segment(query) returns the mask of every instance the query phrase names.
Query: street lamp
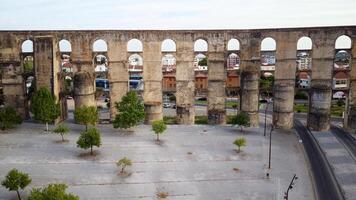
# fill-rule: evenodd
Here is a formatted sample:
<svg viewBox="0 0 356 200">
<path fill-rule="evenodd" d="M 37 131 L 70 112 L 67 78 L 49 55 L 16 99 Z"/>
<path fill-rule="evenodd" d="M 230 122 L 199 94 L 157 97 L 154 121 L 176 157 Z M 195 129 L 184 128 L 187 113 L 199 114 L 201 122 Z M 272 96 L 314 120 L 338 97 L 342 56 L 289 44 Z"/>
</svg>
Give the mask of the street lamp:
<svg viewBox="0 0 356 200">
<path fill-rule="evenodd" d="M 267 101 L 265 110 L 265 114 L 264 118 L 265 116 L 264 121 L 265 119 L 264 124 L 264 136 L 266 136 L 267 121 L 267 113 L 268 105 L 269 105 Z"/>
<path fill-rule="evenodd" d="M 269 151 L 268 166 L 268 173 L 267 171 L 266 175 L 268 178 L 270 174 L 269 173 L 269 172 L 271 168 L 271 151 L 272 153 L 271 149 L 272 133 L 274 129 L 274 125 L 272 124 L 271 123 L 271 128 L 269 136 L 270 136 L 269 139 Z"/>
<path fill-rule="evenodd" d="M 293 188 L 294 182 L 294 181 L 298 179 L 298 178 L 295 173 L 288 187 L 286 192 L 285 193 L 284 200 L 288 200 L 289 190 L 291 190 Z"/>
</svg>

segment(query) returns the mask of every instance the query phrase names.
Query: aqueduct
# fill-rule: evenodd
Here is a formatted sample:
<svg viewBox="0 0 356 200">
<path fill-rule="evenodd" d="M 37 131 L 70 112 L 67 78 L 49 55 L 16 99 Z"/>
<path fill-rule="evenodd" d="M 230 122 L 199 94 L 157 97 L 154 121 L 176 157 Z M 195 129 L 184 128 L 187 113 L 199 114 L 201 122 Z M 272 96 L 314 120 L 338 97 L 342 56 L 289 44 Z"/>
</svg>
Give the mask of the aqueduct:
<svg viewBox="0 0 356 200">
<path fill-rule="evenodd" d="M 334 67 L 335 43 L 339 36 L 346 36 L 352 40 L 352 45 L 346 49 L 351 55 L 351 65 L 356 66 L 356 25 L 341 27 L 322 27 L 300 28 L 233 30 L 113 30 L 51 31 L 0 31 L 0 64 L 2 71 L 2 80 L 5 105 L 14 106 L 24 117 L 28 116 L 26 97 L 23 58 L 29 54 L 21 51 L 21 45 L 26 40 L 31 40 L 34 45 L 33 55 L 35 68 L 34 75 L 37 88 L 44 86 L 50 88 L 60 101 L 62 106 L 65 107 L 63 94 L 63 78 L 69 72 L 63 72 L 60 68 L 60 61 L 59 42 L 64 39 L 69 41 L 71 48 L 70 59 L 76 71 L 70 72 L 74 80 L 74 94 L 75 106 L 86 105 L 96 105 L 95 98 L 94 56 L 100 53 L 107 57 L 109 65 L 108 76 L 110 84 L 110 112 L 111 118 L 115 116 L 116 111 L 113 102 L 119 101 L 129 88 L 128 57 L 134 53 L 141 55 L 144 61 L 143 79 L 145 84 L 143 93 L 147 122 L 162 118 L 162 73 L 161 68 L 162 54 L 161 45 L 164 40 L 171 39 L 176 43 L 176 52 L 171 52 L 176 58 L 177 65 L 176 74 L 176 88 L 177 120 L 179 124 L 193 124 L 195 115 L 194 106 L 194 95 L 195 85 L 193 61 L 197 52 L 194 52 L 194 42 L 199 39 L 207 41 L 208 51 L 202 53 L 207 56 L 209 65 L 208 72 L 208 118 L 210 124 L 222 124 L 226 123 L 225 96 L 226 63 L 228 41 L 232 39 L 238 40 L 240 48 L 237 52 L 241 59 L 240 68 L 241 86 L 240 95 L 241 99 L 240 110 L 249 114 L 252 125 L 258 125 L 259 86 L 260 70 L 260 47 L 263 39 L 269 37 L 274 39 L 276 43 L 275 55 L 276 59 L 274 89 L 273 116 L 274 122 L 278 127 L 289 129 L 293 127 L 293 109 L 295 89 L 297 49 L 297 43 L 300 38 L 307 37 L 311 39 L 312 45 L 310 51 L 312 62 L 308 120 L 308 126 L 313 130 L 320 131 L 329 129 L 331 99 L 333 90 L 332 81 Z M 350 67 L 349 72 L 350 79 L 345 118 L 345 126 L 351 129 L 356 129 L 356 68 Z M 105 52 L 93 52 L 93 43 L 99 39 L 107 43 L 107 48 Z M 142 40 L 142 49 L 127 51 L 127 43 L 132 39 Z"/>
</svg>

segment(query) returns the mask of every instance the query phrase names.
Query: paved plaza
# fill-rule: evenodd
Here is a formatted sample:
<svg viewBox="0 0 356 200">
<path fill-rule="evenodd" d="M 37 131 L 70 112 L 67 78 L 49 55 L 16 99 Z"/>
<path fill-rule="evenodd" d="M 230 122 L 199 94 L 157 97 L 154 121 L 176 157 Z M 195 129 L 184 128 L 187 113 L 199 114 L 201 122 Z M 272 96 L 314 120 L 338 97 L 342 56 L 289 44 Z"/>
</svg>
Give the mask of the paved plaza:
<svg viewBox="0 0 356 200">
<path fill-rule="evenodd" d="M 283 199 L 283 195 L 294 173 L 299 177 L 294 188 L 290 193 L 290 199 L 307 200 L 314 199 L 314 195 L 307 163 L 300 144 L 294 133 L 274 132 L 272 140 L 272 165 L 271 178 L 266 178 L 265 174 L 268 161 L 268 137 L 263 137 L 263 128 L 248 128 L 243 134 L 236 128 L 229 126 L 214 126 L 202 125 L 184 126 L 175 125 L 169 126 L 166 134 L 162 136 L 162 142 L 157 145 L 150 126 L 142 125 L 136 128 L 134 134 L 113 129 L 111 125 L 97 125 L 102 132 L 102 147 L 95 149 L 96 156 L 88 156 L 85 150 L 76 147 L 76 141 L 84 126 L 69 123 L 71 130 L 68 143 L 59 143 L 60 136 L 44 132 L 41 124 L 26 122 L 16 129 L 0 133 L 0 179 L 2 180 L 8 171 L 15 168 L 30 174 L 33 183 L 22 193 L 25 197 L 31 187 L 40 187 L 52 183 L 66 183 L 69 187 L 68 191 L 78 195 L 83 199 L 159 199 L 158 194 L 162 192 L 168 195 L 167 199 L 182 199 L 227 200 L 231 199 L 254 200 L 272 200 Z M 116 165 L 116 161 L 125 156 L 133 160 L 133 166 L 128 168 L 126 176 L 118 174 L 119 170 Z M 247 146 L 243 148 L 241 153 L 236 152 L 232 143 L 237 137 L 245 137 L 247 141 Z M 1 186 L 0 191 L 0 199 L 17 199 L 15 192 L 9 192 Z"/>
</svg>

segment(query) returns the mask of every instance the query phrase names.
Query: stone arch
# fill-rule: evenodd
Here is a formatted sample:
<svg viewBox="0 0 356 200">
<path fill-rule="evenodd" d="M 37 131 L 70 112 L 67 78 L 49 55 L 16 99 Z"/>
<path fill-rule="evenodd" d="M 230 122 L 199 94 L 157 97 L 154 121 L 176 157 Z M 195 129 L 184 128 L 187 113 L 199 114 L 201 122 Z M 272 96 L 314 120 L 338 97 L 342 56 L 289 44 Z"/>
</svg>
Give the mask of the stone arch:
<svg viewBox="0 0 356 200">
<path fill-rule="evenodd" d="M 135 38 L 130 40 L 129 40 L 127 44 L 127 52 L 142 52 L 143 50 L 143 45 L 141 41 Z"/>
<path fill-rule="evenodd" d="M 304 36 L 300 38 L 297 43 L 297 50 L 312 50 L 313 43 L 311 38 L 309 37 Z"/>
<path fill-rule="evenodd" d="M 170 39 L 165 39 L 162 43 L 161 47 L 161 51 L 164 52 L 176 52 L 176 44 L 174 40 Z"/>
<path fill-rule="evenodd" d="M 240 43 L 238 39 L 233 38 L 229 40 L 227 46 L 227 50 L 230 51 L 239 51 L 240 49 Z"/>
<path fill-rule="evenodd" d="M 236 53 L 232 53 L 228 54 L 228 55 L 226 63 L 227 66 L 226 66 L 228 70 L 231 69 L 239 69 L 240 61 L 240 56 Z"/>
<path fill-rule="evenodd" d="M 261 42 L 260 50 L 263 51 L 276 51 L 276 43 L 275 39 L 274 39 L 271 37 L 268 37 L 264 38 Z"/>
<path fill-rule="evenodd" d="M 68 40 L 64 39 L 63 39 L 61 40 L 60 40 L 58 44 L 59 46 L 59 51 L 62 52 L 70 52 L 72 51 L 71 44 Z"/>
<path fill-rule="evenodd" d="M 24 53 L 33 53 L 34 51 L 33 41 L 29 39 L 28 39 L 24 41 L 21 46 L 21 52 Z"/>
<path fill-rule="evenodd" d="M 108 51 L 108 47 L 107 42 L 102 39 L 100 39 L 96 40 L 93 44 L 93 47 L 92 47 L 93 52 L 106 52 Z"/>
<path fill-rule="evenodd" d="M 346 35 L 342 35 L 338 37 L 335 41 L 335 49 L 351 49 L 352 45 L 352 41 L 350 37 Z"/>
<path fill-rule="evenodd" d="M 207 40 L 201 39 L 197 39 L 194 44 L 194 52 L 208 52 L 208 44 Z"/>
<path fill-rule="evenodd" d="M 137 53 L 132 53 L 128 58 L 128 68 L 130 80 L 129 81 L 129 90 L 137 91 L 142 92 L 144 88 L 143 77 L 143 57 L 141 54 Z"/>
</svg>

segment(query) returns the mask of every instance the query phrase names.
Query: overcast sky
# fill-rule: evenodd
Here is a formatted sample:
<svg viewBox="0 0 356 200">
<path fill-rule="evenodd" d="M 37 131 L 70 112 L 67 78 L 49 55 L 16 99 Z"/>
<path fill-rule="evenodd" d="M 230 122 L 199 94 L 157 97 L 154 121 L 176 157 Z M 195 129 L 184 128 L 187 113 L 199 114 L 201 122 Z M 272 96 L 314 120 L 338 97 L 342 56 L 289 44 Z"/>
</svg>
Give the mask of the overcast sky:
<svg viewBox="0 0 356 200">
<path fill-rule="evenodd" d="M 20 0 L 0 0 L 0 30 L 23 29 L 27 30 L 46 29 L 232 29 L 282 27 L 325 26 L 346 25 L 356 25 L 356 0 L 223 0 L 118 0 Z"/>
</svg>

